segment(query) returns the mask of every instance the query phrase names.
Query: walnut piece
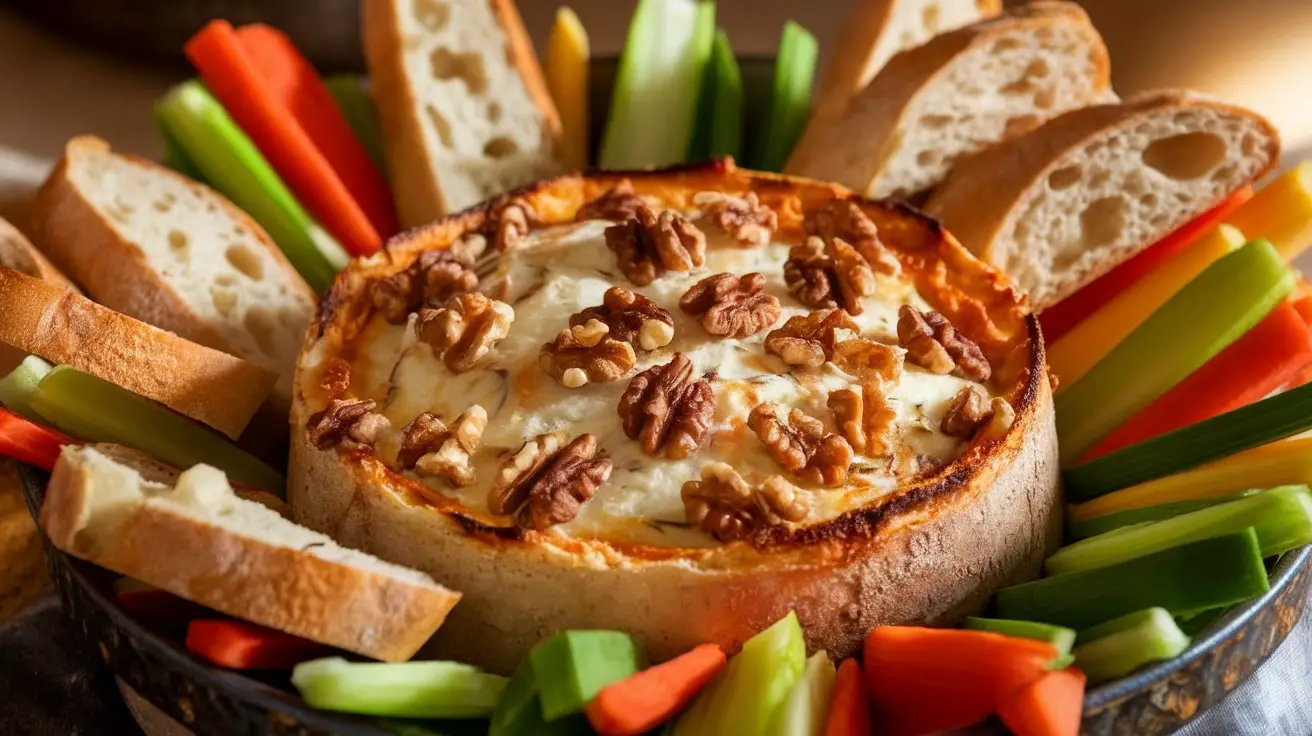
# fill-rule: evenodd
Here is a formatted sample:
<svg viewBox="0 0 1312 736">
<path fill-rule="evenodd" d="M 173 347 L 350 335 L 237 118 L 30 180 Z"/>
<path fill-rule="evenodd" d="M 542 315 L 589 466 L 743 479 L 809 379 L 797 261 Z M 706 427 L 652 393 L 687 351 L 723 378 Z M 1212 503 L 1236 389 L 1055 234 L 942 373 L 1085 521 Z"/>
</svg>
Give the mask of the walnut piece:
<svg viewBox="0 0 1312 736">
<path fill-rule="evenodd" d="M 308 436 L 311 442 L 317 449 L 326 450 L 340 443 L 349 436 L 355 425 L 376 409 L 377 404 L 374 400 L 358 399 L 332 399 L 324 410 L 315 413 L 307 421 Z"/>
<path fill-rule="evenodd" d="M 880 387 L 872 383 L 864 383 L 859 389 L 853 388 L 834 390 L 829 395 L 827 405 L 833 413 L 839 431 L 855 452 L 867 456 L 878 456 L 886 454 L 892 450 L 891 433 L 896 412 L 889 404 Z"/>
<path fill-rule="evenodd" d="M 832 487 L 845 484 L 853 455 L 852 448 L 844 438 L 834 433 L 827 433 L 821 421 L 807 415 L 797 408 L 791 409 L 787 425 L 778 417 L 779 407 L 766 401 L 753 409 L 748 418 L 748 425 L 765 445 L 777 463 L 804 483 Z"/>
<path fill-rule="evenodd" d="M 623 222 L 635 218 L 638 208 L 651 206 L 645 199 L 635 193 L 631 182 L 625 180 L 618 185 L 581 207 L 576 213 L 575 220 L 579 222 L 590 220 L 610 220 Z"/>
<path fill-rule="evenodd" d="M 404 322 L 409 314 L 423 306 L 439 305 L 456 295 L 473 291 L 479 286 L 479 279 L 475 271 L 475 264 L 486 250 L 487 241 L 481 234 L 471 233 L 460 238 L 447 248 L 424 251 L 406 268 L 380 281 L 374 286 L 373 303 L 389 322 L 396 324 Z"/>
<path fill-rule="evenodd" d="M 781 520 L 796 522 L 801 521 L 809 511 L 809 501 L 804 492 L 780 476 L 771 476 L 757 489 L 752 489 L 733 467 L 723 462 L 711 462 L 702 468 L 699 480 L 691 480 L 684 483 L 681 490 L 687 520 L 692 525 L 724 542 L 728 542 L 743 538 L 768 525 L 777 524 Z"/>
<path fill-rule="evenodd" d="M 450 432 L 444 422 L 432 412 L 423 412 L 410 421 L 402 430 L 402 438 L 397 457 L 397 464 L 403 470 L 412 469 L 420 457 L 430 452 L 436 451 L 449 436 Z"/>
<path fill-rule="evenodd" d="M 1015 411 L 1003 397 L 994 397 L 987 406 L 980 390 L 973 386 L 964 386 L 950 401 L 941 423 L 941 430 L 946 435 L 962 439 L 968 439 L 983 430 L 982 434 L 989 439 L 1001 439 L 1014 423 Z"/>
<path fill-rule="evenodd" d="M 755 192 L 750 192 L 742 197 L 708 191 L 695 194 L 693 204 L 704 210 L 704 217 L 712 221 L 723 231 L 744 247 L 762 246 L 768 244 L 778 226 L 778 214 L 769 207 L 761 204 Z"/>
<path fill-rule="evenodd" d="M 514 247 L 530 231 L 531 227 L 539 221 L 536 211 L 528 201 L 518 197 L 513 197 L 494 211 L 490 218 L 492 222 L 490 228 L 493 234 L 493 247 L 499 252 L 503 253 Z"/>
<path fill-rule="evenodd" d="M 514 310 L 510 305 L 478 293 L 454 295 L 439 309 L 427 308 L 420 310 L 415 328 L 417 338 L 432 347 L 435 353 L 441 356 L 448 368 L 457 374 L 471 369 L 499 342 L 505 338 L 514 319 Z"/>
<path fill-rule="evenodd" d="M 701 231 L 676 212 L 665 210 L 658 216 L 645 206 L 638 206 L 634 217 L 622 223 L 606 228 L 604 235 L 607 245 L 616 255 L 619 268 L 630 281 L 639 286 L 648 285 L 666 270 L 686 271 L 704 264 L 705 236 Z"/>
<path fill-rule="evenodd" d="M 610 337 L 608 325 L 600 320 L 592 319 L 584 324 L 572 326 L 560 331 L 553 342 L 544 344 L 539 355 L 539 366 L 563 386 L 570 388 L 578 388 L 590 382 L 605 382 L 618 379 L 630 371 L 636 362 L 636 354 L 631 344 Z"/>
<path fill-rule="evenodd" d="M 990 403 L 991 415 L 981 434 L 985 439 L 994 440 L 1002 439 L 1015 423 L 1015 410 L 1003 397 L 994 397 Z"/>
<path fill-rule="evenodd" d="M 783 313 L 778 298 L 764 292 L 766 277 L 760 273 L 749 273 L 741 278 L 729 273 L 718 273 L 696 282 L 681 298 L 678 306 L 687 314 L 701 317 L 702 326 L 709 334 L 721 336 L 740 338 L 751 336 L 773 325 Z"/>
<path fill-rule="evenodd" d="M 836 333 L 840 330 L 858 330 L 857 326 L 845 311 L 835 308 L 791 317 L 779 328 L 767 334 L 764 345 L 766 351 L 779 356 L 788 365 L 813 368 L 820 366 L 832 357 L 838 340 Z"/>
<path fill-rule="evenodd" d="M 561 431 L 537 436 L 525 443 L 516 454 L 503 463 L 489 493 L 489 509 L 492 513 L 513 516 L 517 526 L 540 531 L 575 518 L 582 504 L 594 495 L 598 487 L 608 479 L 612 470 L 612 461 L 598 448 L 596 437 L 586 433 L 566 444 L 567 435 Z"/>
<path fill-rule="evenodd" d="M 904 347 L 911 362 L 933 373 L 944 374 L 951 372 L 961 377 L 978 381 L 986 381 L 991 375 L 991 368 L 977 344 L 957 331 L 945 317 L 935 311 L 923 312 L 910 304 L 904 304 L 899 310 L 897 329 L 900 344 Z"/>
<path fill-rule="evenodd" d="M 853 315 L 862 314 L 861 298 L 874 293 L 876 285 L 871 267 L 852 245 L 839 238 L 822 239 L 818 237 L 809 237 L 805 243 L 791 248 L 784 269 L 785 281 L 790 291 L 804 304 L 813 308 L 826 308 L 840 306 Z"/>
<path fill-rule="evenodd" d="M 692 362 L 681 353 L 677 353 L 669 363 L 653 366 L 637 374 L 621 396 L 618 411 L 624 432 L 630 439 L 639 440 L 645 453 L 654 457 L 662 454 L 669 459 L 685 459 L 697 451 L 710 425 L 714 412 L 714 396 L 709 380 L 694 378 Z"/>
<path fill-rule="evenodd" d="M 669 344 L 674 336 L 673 319 L 670 313 L 645 296 L 621 287 L 611 287 L 605 292 L 602 305 L 587 308 L 570 317 L 570 326 L 581 326 L 594 319 L 605 323 L 609 328 L 609 337 L 631 344 L 636 349 L 651 351 Z"/>
<path fill-rule="evenodd" d="M 821 208 L 807 213 L 804 220 L 804 228 L 807 233 L 827 240 L 839 238 L 851 244 L 875 272 L 891 276 L 899 273 L 901 269 L 900 263 L 895 254 L 879 240 L 877 226 L 858 204 L 850 200 L 834 199 Z"/>
<path fill-rule="evenodd" d="M 854 337 L 837 343 L 832 352 L 832 359 L 836 366 L 851 375 L 865 381 L 876 379 L 883 382 L 896 383 L 903 370 L 903 354 L 892 347 L 863 337 Z"/>
<path fill-rule="evenodd" d="M 422 475 L 441 477 L 454 486 L 463 487 L 473 484 L 476 479 L 472 463 L 472 456 L 478 449 L 487 421 L 487 414 L 481 406 L 474 405 L 458 417 L 442 439 L 434 448 L 423 454 L 415 461 L 414 468 Z"/>
</svg>

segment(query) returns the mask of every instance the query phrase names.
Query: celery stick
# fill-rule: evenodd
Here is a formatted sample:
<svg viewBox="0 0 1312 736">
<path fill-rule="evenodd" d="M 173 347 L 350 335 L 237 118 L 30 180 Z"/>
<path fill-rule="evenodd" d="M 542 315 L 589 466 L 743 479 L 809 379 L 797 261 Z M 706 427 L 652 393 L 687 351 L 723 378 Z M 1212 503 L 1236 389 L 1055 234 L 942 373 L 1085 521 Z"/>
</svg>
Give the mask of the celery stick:
<svg viewBox="0 0 1312 736">
<path fill-rule="evenodd" d="M 320 709 L 368 715 L 421 718 L 467 718 L 485 716 L 491 713 L 506 682 L 506 678 L 486 673 L 471 665 L 442 661 L 420 661 L 396 663 L 350 663 L 339 657 L 329 657 L 299 664 L 293 670 L 291 681 L 308 705 Z"/>
<path fill-rule="evenodd" d="M 1076 637 L 1076 631 L 1069 628 L 1036 622 L 975 617 L 968 617 L 963 623 L 963 628 L 993 632 L 1015 637 L 1038 640 L 1052 644 L 1060 656 L 1068 655 Z"/>
<path fill-rule="evenodd" d="M 767 171 L 781 171 L 804 129 L 810 116 L 812 89 L 818 52 L 818 45 L 814 36 L 803 27 L 789 20 L 783 27 L 768 112 L 762 119 L 749 163 L 754 168 Z"/>
<path fill-rule="evenodd" d="M 700 90 L 714 38 L 714 3 L 689 0 L 639 0 L 620 59 L 609 118 L 605 128 L 599 159 L 600 167 L 611 169 L 655 167 L 683 162 L 689 152 L 695 127 Z"/>
<path fill-rule="evenodd" d="M 1101 682 L 1123 676 L 1150 662 L 1169 659 L 1181 654 L 1188 646 L 1191 640 L 1181 630 L 1168 612 L 1160 606 L 1127 614 L 1119 618 L 1080 632 L 1080 643 L 1074 650 L 1076 664 L 1087 676 L 1090 682 Z"/>
<path fill-rule="evenodd" d="M 1236 493 L 1214 498 L 1172 502 L 1111 513 L 1087 519 L 1073 520 L 1068 523 L 1068 536 L 1073 540 L 1080 540 L 1100 535 L 1117 529 L 1149 522 L 1159 521 L 1243 498 L 1258 492 L 1260 489 L 1247 489 Z"/>
<path fill-rule="evenodd" d="M 802 675 L 797 681 L 788 695 L 772 733 L 778 736 L 819 736 L 824 733 L 830 701 L 836 678 L 836 668 L 825 651 L 821 650 L 807 659 Z"/>
<path fill-rule="evenodd" d="M 677 736 L 717 736 L 731 734 L 764 734 L 769 732 L 780 716 L 783 704 L 805 668 L 806 654 L 802 631 L 795 613 L 791 613 L 745 642 L 741 651 L 697 698 L 678 720 L 671 732 Z"/>
<path fill-rule="evenodd" d="M 182 144 L 169 128 L 163 115 L 160 102 L 155 102 L 152 112 L 157 131 L 163 144 L 164 150 L 163 165 L 198 182 L 207 183 L 202 173 L 192 158 L 187 153 Z"/>
<path fill-rule="evenodd" d="M 339 75 L 325 78 L 324 83 L 350 127 L 380 171 L 385 170 L 385 162 L 382 150 L 381 136 L 376 109 L 363 85 L 363 80 L 355 75 Z"/>
<path fill-rule="evenodd" d="M 118 443 L 143 451 L 168 464 L 184 470 L 201 462 L 224 471 L 232 481 L 250 485 L 280 494 L 284 491 L 285 480 L 281 474 L 240 449 L 215 432 L 163 406 L 101 379 L 61 364 L 46 374 L 31 397 L 30 405 L 39 415 L 62 431 L 88 441 Z"/>
<path fill-rule="evenodd" d="M 1296 278 L 1271 243 L 1259 238 L 1220 258 L 1185 286 L 1121 342 L 1077 382 L 1055 399 L 1061 465 L 1070 465 L 1113 430 L 1209 360 L 1265 317 L 1292 289 Z"/>
<path fill-rule="evenodd" d="M 698 105 L 698 120 L 689 156 L 690 160 L 727 156 L 739 157 L 741 153 L 743 126 L 743 84 L 738 63 L 724 30 L 717 30 Z"/>
<path fill-rule="evenodd" d="M 1001 589 L 996 593 L 994 605 L 997 617 L 1037 621 L 1076 628 L 1087 627 L 1144 608 L 1159 606 L 1179 615 L 1244 601 L 1269 590 L 1269 583 L 1255 532 L 1250 528 L 1241 532 L 1194 542 L 1109 566 L 1047 578 Z"/>
<path fill-rule="evenodd" d="M 623 632 L 574 630 L 559 633 L 535 645 L 528 656 L 538 688 L 542 717 L 548 722 L 583 711 L 600 690 L 639 671 L 645 664 L 645 656 L 631 636 Z"/>
<path fill-rule="evenodd" d="M 0 402 L 4 407 L 25 418 L 40 423 L 44 420 L 30 407 L 30 400 L 41 380 L 53 369 L 50 364 L 38 356 L 29 355 L 5 377 L 0 379 Z"/>
<path fill-rule="evenodd" d="M 1159 521 L 1084 539 L 1060 549 L 1045 561 L 1045 570 L 1050 576 L 1107 566 L 1198 540 L 1237 532 L 1249 527 L 1256 531 L 1263 558 L 1270 557 L 1312 541 L 1312 495 L 1307 486 L 1283 486 L 1227 503 L 1213 506 Z"/>
<path fill-rule="evenodd" d="M 529 658 L 524 658 L 502 692 L 492 713 L 486 736 L 566 736 L 590 734 L 591 730 L 584 715 L 576 714 L 547 723 L 543 720 L 536 678 Z"/>
<path fill-rule="evenodd" d="M 199 81 L 192 80 L 176 87 L 157 104 L 157 114 L 163 126 L 175 138 L 213 187 L 250 215 L 270 236 L 309 285 L 318 293 L 326 290 L 339 270 L 348 262 L 349 256 L 302 208 L 249 138 L 240 129 L 220 104 Z"/>
<path fill-rule="evenodd" d="M 1188 636 L 1195 636 L 1209 627 L 1228 611 L 1230 607 L 1220 607 L 1198 612 L 1174 617 L 1180 629 Z"/>
</svg>

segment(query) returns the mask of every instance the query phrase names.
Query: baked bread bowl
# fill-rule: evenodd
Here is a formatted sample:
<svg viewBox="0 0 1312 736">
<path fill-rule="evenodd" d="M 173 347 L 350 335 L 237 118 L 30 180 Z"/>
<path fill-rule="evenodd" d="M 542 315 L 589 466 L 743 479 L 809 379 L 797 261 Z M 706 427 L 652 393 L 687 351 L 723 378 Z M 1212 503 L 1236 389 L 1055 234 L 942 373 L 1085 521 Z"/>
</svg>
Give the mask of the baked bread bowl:
<svg viewBox="0 0 1312 736">
<path fill-rule="evenodd" d="M 903 205 L 866 201 L 834 185 L 744 171 L 726 162 L 657 172 L 565 176 L 545 181 L 396 238 L 378 255 L 352 263 L 323 300 L 297 366 L 289 495 L 294 518 L 348 545 L 427 572 L 464 596 L 434 640 L 434 653 L 506 672 L 542 636 L 564 628 L 618 628 L 641 637 L 656 661 L 708 640 L 733 648 L 792 608 L 798 612 L 811 646 L 847 657 L 877 623 L 948 622 L 981 607 L 995 587 L 1033 575 L 1057 534 L 1057 466 L 1051 394 L 1036 322 L 1002 275 L 976 260 L 937 224 Z M 721 270 L 734 275 L 750 313 L 725 329 L 687 292 Z M 835 421 L 833 393 L 861 390 L 867 406 L 889 410 L 885 424 Z M 657 303 L 629 322 L 605 294 L 618 285 Z M 779 340 L 802 334 L 793 328 L 808 316 L 832 327 L 805 344 Z M 691 362 L 681 382 L 661 381 L 679 360 Z M 478 273 L 479 297 L 445 286 L 474 284 L 467 272 Z M 643 386 L 676 386 L 653 402 Z M 533 453 L 558 451 L 543 465 Z"/>
</svg>

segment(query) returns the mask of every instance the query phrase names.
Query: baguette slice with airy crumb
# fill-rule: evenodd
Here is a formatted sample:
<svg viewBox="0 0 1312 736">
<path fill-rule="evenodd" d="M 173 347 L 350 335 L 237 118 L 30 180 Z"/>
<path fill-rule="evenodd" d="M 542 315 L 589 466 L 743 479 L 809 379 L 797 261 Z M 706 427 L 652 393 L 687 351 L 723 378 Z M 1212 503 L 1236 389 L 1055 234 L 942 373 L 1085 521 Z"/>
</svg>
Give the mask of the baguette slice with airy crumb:
<svg viewBox="0 0 1312 736">
<path fill-rule="evenodd" d="M 387 169 L 402 226 L 415 227 L 560 170 L 556 152 L 562 127 L 528 36 L 513 0 L 364 0 L 362 15 L 363 45 L 384 142 Z"/>
<path fill-rule="evenodd" d="M 1021 6 L 999 16 L 936 37 L 925 44 L 896 55 L 834 121 L 817 130 L 813 156 L 796 157 L 788 173 L 841 183 L 872 197 L 909 197 L 933 187 L 945 177 L 956 159 L 1028 129 L 1062 112 L 1105 99 L 1109 89 L 1109 61 L 1106 47 L 1084 11 L 1073 3 L 1044 1 Z"/>
<path fill-rule="evenodd" d="M 58 287 L 78 293 L 82 292 L 40 252 L 36 249 L 20 231 L 5 219 L 0 218 L 0 267 L 9 268 L 19 272 L 48 282 Z"/>
<path fill-rule="evenodd" d="M 1276 129 L 1259 114 L 1173 89 L 1145 93 L 1120 103 L 1100 105 L 1070 112 L 1027 134 L 962 161 L 930 198 L 925 208 L 976 255 L 999 266 L 1027 293 L 1036 311 L 1057 302 L 1219 202 L 1222 198 L 1270 170 L 1279 157 L 1280 143 Z"/>
<path fill-rule="evenodd" d="M 133 467 L 115 461 L 94 447 L 65 447 L 52 475 L 40 515 L 41 524 L 53 544 L 63 551 L 229 615 L 384 661 L 402 661 L 410 658 L 440 626 L 460 597 L 423 574 L 338 545 L 327 536 L 294 524 L 261 504 L 238 497 L 221 471 L 203 464 L 178 475 L 174 485 L 148 481 Z"/>
</svg>

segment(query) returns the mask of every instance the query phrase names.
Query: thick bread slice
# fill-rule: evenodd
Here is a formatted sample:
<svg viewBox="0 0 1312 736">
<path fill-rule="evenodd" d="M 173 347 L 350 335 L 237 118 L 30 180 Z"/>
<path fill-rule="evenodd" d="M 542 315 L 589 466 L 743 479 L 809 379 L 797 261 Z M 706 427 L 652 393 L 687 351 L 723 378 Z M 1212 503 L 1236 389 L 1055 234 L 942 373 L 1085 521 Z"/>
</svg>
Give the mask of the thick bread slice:
<svg viewBox="0 0 1312 736">
<path fill-rule="evenodd" d="M 382 131 L 387 169 L 402 226 L 416 227 L 561 169 L 555 154 L 562 127 L 527 34 L 513 0 L 365 0 L 362 13 L 363 45 Z"/>
<path fill-rule="evenodd" d="M 236 438 L 267 396 L 277 377 L 258 365 L 186 340 L 121 314 L 81 296 L 7 268 L 0 268 L 0 342 L 56 364 L 67 364 L 150 399 Z"/>
<path fill-rule="evenodd" d="M 927 43 L 894 56 L 867 87 L 852 100 L 840 117 L 817 131 L 815 154 L 791 167 L 789 173 L 840 183 L 874 197 L 907 197 L 931 188 L 945 177 L 958 156 L 974 152 L 1061 113 L 1105 98 L 1109 85 L 1109 61 L 1105 45 L 1082 8 L 1069 2 L 1036 2 L 1010 10 L 1005 14 L 934 38 Z"/>
<path fill-rule="evenodd" d="M 131 467 L 137 471 L 145 482 L 172 485 L 182 471 L 140 450 L 122 445 L 107 443 L 97 443 L 90 445 L 100 454 L 117 463 Z M 289 509 L 285 501 L 273 494 L 263 490 L 237 483 L 232 483 L 233 491 L 241 498 L 259 503 L 283 516 L 289 516 Z"/>
<path fill-rule="evenodd" d="M 38 194 L 31 218 L 38 242 L 48 255 L 105 306 L 204 345 L 241 357 L 279 374 L 274 404 L 289 406 L 292 371 L 298 346 L 314 309 L 314 294 L 258 224 L 214 190 L 146 160 L 115 154 L 104 141 L 88 135 L 69 140 L 64 155 Z"/>
<path fill-rule="evenodd" d="M 1278 159 L 1280 143 L 1276 129 L 1257 113 L 1176 90 L 1149 92 L 1120 103 L 1100 105 L 1068 113 L 1023 136 L 962 161 L 930 198 L 925 208 L 976 255 L 1001 267 L 1028 294 L 1035 311 L 1057 302 L 1210 207 L 1237 188 L 1269 171 Z"/>
<path fill-rule="evenodd" d="M 32 245 L 20 231 L 5 219 L 0 218 L 0 267 L 9 268 L 19 272 L 48 282 L 57 286 L 78 293 L 82 293 L 69 279 Z"/>
<path fill-rule="evenodd" d="M 896 53 L 921 45 L 935 36 L 1000 13 L 1002 0 L 858 0 L 843 29 L 818 94 L 808 126 L 789 159 L 786 170 L 791 172 L 805 167 L 817 155 L 823 129 L 842 114 L 848 103 L 865 87 Z"/>
<path fill-rule="evenodd" d="M 461 596 L 436 584 L 429 576 L 335 544 L 329 537 L 294 524 L 264 506 L 237 497 L 221 471 L 201 464 L 178 475 L 175 486 L 147 481 L 134 468 L 114 461 L 92 447 L 65 447 L 54 470 L 40 514 L 40 523 L 56 548 L 232 616 L 385 661 L 408 660 L 443 622 Z"/>
</svg>

